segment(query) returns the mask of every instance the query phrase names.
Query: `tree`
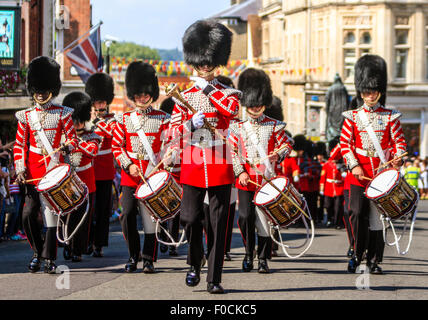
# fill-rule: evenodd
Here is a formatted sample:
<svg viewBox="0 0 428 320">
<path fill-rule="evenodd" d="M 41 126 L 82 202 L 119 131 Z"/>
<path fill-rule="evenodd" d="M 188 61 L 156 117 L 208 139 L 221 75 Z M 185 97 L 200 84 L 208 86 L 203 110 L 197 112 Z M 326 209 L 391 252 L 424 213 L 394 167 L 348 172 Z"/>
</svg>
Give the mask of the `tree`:
<svg viewBox="0 0 428 320">
<path fill-rule="evenodd" d="M 145 46 L 139 45 L 135 43 L 131 42 L 117 42 L 119 43 L 114 43 L 110 46 L 110 50 L 109 52 L 111 57 L 114 56 L 129 59 L 148 59 L 159 60 L 160 58 L 159 52 L 155 49 Z M 106 55 L 107 49 L 104 43 L 102 45 L 103 55 Z"/>
</svg>

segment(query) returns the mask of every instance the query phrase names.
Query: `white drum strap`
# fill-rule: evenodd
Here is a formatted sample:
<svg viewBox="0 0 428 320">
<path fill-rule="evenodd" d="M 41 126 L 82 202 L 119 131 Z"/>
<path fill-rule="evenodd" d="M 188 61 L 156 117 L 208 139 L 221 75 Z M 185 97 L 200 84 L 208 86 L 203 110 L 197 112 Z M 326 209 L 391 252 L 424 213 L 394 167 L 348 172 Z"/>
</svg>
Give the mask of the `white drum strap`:
<svg viewBox="0 0 428 320">
<path fill-rule="evenodd" d="M 35 109 L 30 112 L 30 116 L 34 129 L 36 130 L 39 137 L 44 147 L 48 153 L 49 154 L 53 153 L 53 149 L 41 125 L 36 109 Z M 58 154 L 55 154 L 51 156 L 51 163 L 56 165 L 59 161 L 58 160 Z"/>
<path fill-rule="evenodd" d="M 150 144 L 140 124 L 138 117 L 137 112 L 133 112 L 132 114 L 131 112 L 131 120 L 143 145 L 143 146 L 149 157 L 150 161 L 154 167 L 157 165 L 156 157 Z"/>
<path fill-rule="evenodd" d="M 268 158 L 267 160 L 267 155 L 265 150 L 263 146 L 259 143 L 257 136 L 252 127 L 251 123 L 247 120 L 243 125 L 243 126 L 247 133 L 252 143 L 257 149 L 260 156 L 260 157 L 265 160 L 263 162 L 266 167 L 267 172 L 268 171 L 269 175 L 274 176 L 274 171 L 269 160 Z"/>
<path fill-rule="evenodd" d="M 366 113 L 365 113 L 364 109 L 363 109 L 358 112 L 358 115 L 362 122 L 373 144 L 380 159 L 382 163 L 386 163 L 386 160 L 384 152 L 374 131 L 368 120 Z"/>
</svg>

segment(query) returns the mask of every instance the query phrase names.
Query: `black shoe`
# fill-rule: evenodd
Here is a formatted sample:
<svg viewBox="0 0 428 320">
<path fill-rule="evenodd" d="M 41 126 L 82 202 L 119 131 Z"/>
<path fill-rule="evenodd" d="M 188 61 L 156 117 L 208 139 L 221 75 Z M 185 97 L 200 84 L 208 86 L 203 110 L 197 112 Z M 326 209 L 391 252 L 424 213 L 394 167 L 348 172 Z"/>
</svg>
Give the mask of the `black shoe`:
<svg viewBox="0 0 428 320">
<path fill-rule="evenodd" d="M 356 270 L 360 263 L 359 262 L 355 257 L 354 257 L 350 259 L 348 263 L 348 269 L 347 269 L 349 273 L 356 273 Z"/>
<path fill-rule="evenodd" d="M 92 256 L 95 257 L 100 258 L 98 257 L 103 257 L 102 247 L 95 247 L 93 251 Z"/>
<path fill-rule="evenodd" d="M 350 247 L 347 253 L 347 257 L 349 257 L 349 258 L 353 256 L 354 254 L 354 250 L 351 246 L 351 249 Z"/>
<path fill-rule="evenodd" d="M 143 271 L 145 273 L 155 273 L 155 269 L 152 261 L 150 261 L 146 260 L 145 262 L 144 260 Z"/>
<path fill-rule="evenodd" d="M 211 294 L 223 294 L 224 292 L 224 290 L 220 284 L 212 283 L 211 282 L 207 284 L 207 291 Z"/>
<path fill-rule="evenodd" d="M 44 272 L 50 274 L 56 274 L 56 271 L 57 267 L 54 260 L 46 260 L 46 262 L 44 268 Z"/>
<path fill-rule="evenodd" d="M 138 262 L 139 262 L 143 261 L 143 257 L 142 252 L 140 252 L 138 258 Z"/>
<path fill-rule="evenodd" d="M 258 266 L 258 273 L 270 273 L 269 266 L 268 268 L 267 260 L 265 259 L 259 259 Z"/>
<path fill-rule="evenodd" d="M 231 257 L 228 251 L 227 253 L 226 251 L 224 259 L 226 261 L 232 261 Z"/>
<path fill-rule="evenodd" d="M 34 255 L 31 260 L 29 265 L 28 268 L 31 273 L 34 273 L 40 270 L 41 268 L 41 263 L 40 258 L 36 255 Z"/>
<path fill-rule="evenodd" d="M 254 267 L 253 263 L 253 259 L 247 255 L 246 255 L 242 263 L 242 271 L 245 272 L 250 272 Z"/>
<path fill-rule="evenodd" d="M 73 255 L 71 259 L 73 263 L 74 262 L 81 262 L 82 260 L 82 256 L 80 255 Z"/>
<path fill-rule="evenodd" d="M 94 249 L 92 244 L 88 245 L 85 255 L 86 253 L 86 255 L 90 255 L 92 254 Z"/>
<path fill-rule="evenodd" d="M 160 252 L 162 253 L 166 253 L 168 250 L 168 246 L 164 244 L 161 243 L 160 246 Z"/>
<path fill-rule="evenodd" d="M 172 256 L 178 256 L 177 250 L 175 246 L 171 246 L 169 249 L 169 255 Z"/>
<path fill-rule="evenodd" d="M 200 266 L 199 268 L 197 267 L 191 266 L 188 272 L 187 272 L 185 281 L 187 286 L 193 287 L 198 285 L 200 281 Z"/>
<path fill-rule="evenodd" d="M 134 272 L 137 270 L 137 263 L 136 259 L 132 258 L 129 258 L 128 262 L 125 266 L 125 272 L 129 273 Z"/>
<path fill-rule="evenodd" d="M 383 274 L 383 272 L 381 268 L 377 263 L 372 263 L 374 264 L 368 265 L 368 266 L 370 274 Z"/>
<path fill-rule="evenodd" d="M 69 246 L 67 245 L 65 245 L 63 249 L 63 256 L 65 260 L 70 260 L 71 258 L 71 250 Z"/>
</svg>

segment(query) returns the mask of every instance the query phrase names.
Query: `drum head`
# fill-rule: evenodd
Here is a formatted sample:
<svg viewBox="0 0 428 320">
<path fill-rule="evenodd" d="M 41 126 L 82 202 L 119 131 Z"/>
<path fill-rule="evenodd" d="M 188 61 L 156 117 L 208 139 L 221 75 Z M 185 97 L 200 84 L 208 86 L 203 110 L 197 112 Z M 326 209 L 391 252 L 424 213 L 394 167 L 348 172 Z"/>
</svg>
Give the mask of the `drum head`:
<svg viewBox="0 0 428 320">
<path fill-rule="evenodd" d="M 257 192 L 254 198 L 254 201 L 255 205 L 263 205 L 270 202 L 277 197 L 280 193 L 272 186 L 268 183 L 265 183 Z M 272 180 L 271 181 L 279 190 L 283 191 L 288 184 L 288 179 L 284 177 L 279 177 Z"/>
<path fill-rule="evenodd" d="M 139 186 L 136 192 L 136 198 L 139 199 L 143 199 L 153 194 L 157 193 L 158 190 L 160 190 L 168 179 L 169 175 L 169 173 L 165 171 L 161 171 L 156 173 L 148 179 L 146 184 L 143 183 L 143 184 Z"/>
<path fill-rule="evenodd" d="M 37 188 L 38 191 L 43 191 L 48 190 L 57 185 L 65 178 L 67 177 L 70 172 L 70 165 L 66 164 L 61 164 L 48 171 L 46 174 L 40 182 L 38 183 Z"/>
<path fill-rule="evenodd" d="M 366 192 L 367 197 L 371 199 L 375 199 L 388 193 L 395 185 L 399 178 L 399 172 L 394 169 L 390 169 L 384 171 L 379 174 L 371 181 L 367 187 Z"/>
</svg>

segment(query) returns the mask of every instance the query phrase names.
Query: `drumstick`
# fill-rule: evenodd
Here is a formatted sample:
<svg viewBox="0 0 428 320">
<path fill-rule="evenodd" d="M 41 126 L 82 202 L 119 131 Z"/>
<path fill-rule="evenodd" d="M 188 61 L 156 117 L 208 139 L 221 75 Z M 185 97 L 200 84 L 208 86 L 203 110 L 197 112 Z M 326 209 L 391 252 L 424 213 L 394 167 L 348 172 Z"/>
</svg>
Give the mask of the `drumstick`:
<svg viewBox="0 0 428 320">
<path fill-rule="evenodd" d="M 253 184 L 260 188 L 263 186 L 251 180 L 248 180 L 248 182 Z"/>
<path fill-rule="evenodd" d="M 283 145 L 283 146 L 279 148 L 274 150 L 273 153 L 277 153 L 288 147 L 288 145 Z M 269 155 L 266 157 L 257 161 L 255 164 L 259 164 L 263 162 L 269 158 L 269 157 L 273 154 Z"/>
<path fill-rule="evenodd" d="M 368 177 L 362 176 L 361 175 L 361 179 L 372 181 L 373 179 Z"/>
<path fill-rule="evenodd" d="M 386 167 L 394 161 L 402 158 L 407 155 L 408 155 L 408 152 L 405 152 L 405 153 L 381 165 L 376 169 L 376 171 L 385 167 Z"/>
<path fill-rule="evenodd" d="M 64 145 L 56 149 L 52 152 L 44 157 L 40 160 L 38 161 L 41 162 L 50 157 L 54 154 L 60 151 L 62 147 L 63 147 L 70 144 L 71 142 L 72 141 L 68 141 L 64 143 Z"/>
<path fill-rule="evenodd" d="M 35 181 L 39 181 L 43 179 L 44 178 L 34 178 L 36 179 L 25 180 L 24 183 L 34 182 Z M 18 182 L 15 182 L 13 183 L 14 185 L 19 184 Z"/>
<path fill-rule="evenodd" d="M 161 165 L 163 164 L 172 153 L 174 150 L 175 149 L 171 149 L 164 157 L 165 158 L 161 160 L 156 167 L 154 167 L 148 175 L 149 177 L 158 170 Z M 181 150 L 180 151 L 181 153 Z"/>
</svg>

